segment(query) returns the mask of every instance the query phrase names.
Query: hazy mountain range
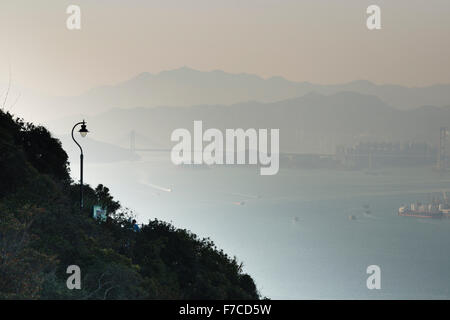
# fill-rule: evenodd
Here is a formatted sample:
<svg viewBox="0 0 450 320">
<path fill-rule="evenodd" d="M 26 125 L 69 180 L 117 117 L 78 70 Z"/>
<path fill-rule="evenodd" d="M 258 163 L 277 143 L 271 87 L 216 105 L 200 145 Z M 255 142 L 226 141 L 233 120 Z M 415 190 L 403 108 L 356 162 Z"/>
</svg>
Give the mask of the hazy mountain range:
<svg viewBox="0 0 450 320">
<path fill-rule="evenodd" d="M 46 97 L 13 87 L 9 101 L 18 100 L 12 111 L 30 121 L 39 122 L 47 126 L 58 136 L 68 135 L 74 122 L 86 118 L 93 139 L 125 148 L 130 148 L 130 132 L 134 131 L 136 148 L 171 148 L 170 135 L 175 128 L 192 128 L 193 120 L 204 120 L 205 127 L 224 128 L 280 128 L 280 144 L 282 152 L 315 153 L 333 153 L 337 145 L 351 145 L 360 141 L 386 141 L 390 142 L 423 141 L 436 144 L 439 126 L 450 125 L 450 108 L 444 106 L 450 106 L 450 85 L 438 85 L 420 88 L 410 88 L 394 85 L 376 85 L 366 80 L 337 85 L 317 85 L 304 82 L 294 82 L 278 77 L 265 79 L 250 74 L 231 74 L 221 71 L 201 72 L 186 67 L 157 74 L 143 73 L 127 81 L 114 85 L 95 88 L 78 97 Z M 111 146 L 103 145 L 116 156 L 120 149 L 114 150 Z M 63 140 L 69 149 L 71 143 Z"/>
<path fill-rule="evenodd" d="M 302 97 L 269 103 L 253 102 L 240 103 L 228 106 L 222 105 L 206 105 L 187 107 L 159 107 L 151 108 L 143 107 L 128 109 L 115 108 L 87 119 L 93 138 L 115 144 L 119 144 L 123 147 L 130 147 L 130 132 L 135 130 L 137 148 L 169 148 L 175 144 L 170 139 L 171 132 L 177 128 L 187 128 L 192 132 L 193 120 L 203 120 L 204 128 L 218 128 L 223 130 L 227 128 L 280 128 L 280 147 L 282 152 L 309 153 L 320 153 L 325 154 L 334 153 L 337 145 L 351 145 L 360 141 L 393 142 L 426 142 L 436 145 L 438 139 L 440 126 L 450 126 L 450 107 L 422 107 L 411 110 L 399 110 L 385 103 L 378 97 L 351 92 L 340 92 L 329 95 L 311 93 Z M 64 132 L 76 118 L 69 117 L 50 123 L 50 128 L 55 132 Z"/>
<path fill-rule="evenodd" d="M 396 85 L 376 85 L 368 81 L 356 81 L 345 84 L 331 85 L 321 85 L 304 82 L 297 82 L 289 81 L 281 77 L 273 77 L 266 79 L 250 74 L 232 74 L 219 71 L 203 72 L 184 67 L 176 70 L 166 71 L 157 74 L 143 73 L 129 80 L 113 86 L 105 86 L 92 89 L 78 99 L 82 102 L 93 104 L 99 108 L 103 105 L 125 108 L 140 106 L 186 106 L 206 104 L 233 104 L 248 101 L 271 102 L 299 97 L 311 92 L 329 94 L 344 91 L 350 91 L 365 94 L 375 95 L 388 104 L 400 109 L 409 109 L 427 105 L 441 106 L 450 104 L 450 85 L 438 85 L 420 88 L 409 88 Z"/>
<path fill-rule="evenodd" d="M 45 97 L 24 89 L 14 89 L 10 96 L 10 101 L 20 97 L 13 111 L 33 121 L 42 121 L 75 114 L 93 115 L 114 108 L 128 108 L 143 107 L 209 105 L 215 104 L 228 105 L 247 101 L 272 102 L 296 98 L 312 92 L 329 95 L 338 92 L 347 91 L 376 96 L 387 104 L 401 110 L 412 109 L 426 105 L 441 106 L 450 105 L 450 85 L 436 85 L 427 87 L 415 88 L 404 87 L 397 85 L 377 85 L 367 81 L 356 81 L 344 84 L 326 85 L 313 84 L 306 82 L 293 82 L 280 77 L 273 77 L 265 79 L 255 75 L 245 74 L 231 74 L 220 71 L 203 72 L 184 67 L 183 68 L 162 72 L 158 74 L 143 73 L 131 79 L 115 85 L 94 88 L 79 96 L 71 97 Z"/>
</svg>

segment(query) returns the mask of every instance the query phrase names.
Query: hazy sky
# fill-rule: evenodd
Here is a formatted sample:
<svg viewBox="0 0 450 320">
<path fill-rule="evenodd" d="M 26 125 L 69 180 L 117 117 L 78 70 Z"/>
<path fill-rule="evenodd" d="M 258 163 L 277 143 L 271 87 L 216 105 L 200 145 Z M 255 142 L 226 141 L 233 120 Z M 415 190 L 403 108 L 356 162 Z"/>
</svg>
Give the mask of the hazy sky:
<svg viewBox="0 0 450 320">
<path fill-rule="evenodd" d="M 14 83 L 48 93 L 59 95 L 77 94 L 96 85 L 117 83 L 145 71 L 153 73 L 186 66 L 205 71 L 220 69 L 232 73 L 254 73 L 265 77 L 279 75 L 291 80 L 319 83 L 338 83 L 361 79 L 367 79 L 375 82 L 419 86 L 450 82 L 450 1 L 446 0 L 295 0 L 71 0 L 0 0 L 0 82 L 8 79 L 8 65 L 12 66 Z M 369 31 L 366 27 L 366 7 L 371 4 L 379 4 L 382 10 L 382 31 Z M 69 4 L 78 4 L 82 10 L 82 31 L 69 31 L 66 27 L 66 9 Z"/>
</svg>

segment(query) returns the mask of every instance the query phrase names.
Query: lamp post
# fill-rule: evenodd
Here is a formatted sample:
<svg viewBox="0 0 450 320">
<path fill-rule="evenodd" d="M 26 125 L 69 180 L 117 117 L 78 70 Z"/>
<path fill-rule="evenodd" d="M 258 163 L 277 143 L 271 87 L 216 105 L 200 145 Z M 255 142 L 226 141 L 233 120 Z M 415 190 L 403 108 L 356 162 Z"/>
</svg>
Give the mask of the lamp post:
<svg viewBox="0 0 450 320">
<path fill-rule="evenodd" d="M 80 208 L 83 208 L 83 150 L 80 144 L 75 140 L 74 136 L 74 132 L 75 128 L 79 125 L 81 125 L 81 129 L 78 131 L 83 138 L 87 135 L 88 131 L 86 127 L 86 123 L 84 120 L 81 122 L 76 123 L 72 129 L 71 133 L 73 141 L 77 144 L 80 149 L 80 200 Z"/>
</svg>

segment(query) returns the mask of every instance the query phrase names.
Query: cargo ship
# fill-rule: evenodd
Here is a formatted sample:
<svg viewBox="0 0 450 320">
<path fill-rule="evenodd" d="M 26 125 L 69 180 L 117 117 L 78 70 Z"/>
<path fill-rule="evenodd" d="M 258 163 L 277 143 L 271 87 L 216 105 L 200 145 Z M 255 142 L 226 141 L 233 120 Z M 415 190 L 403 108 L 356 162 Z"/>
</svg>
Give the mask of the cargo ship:
<svg viewBox="0 0 450 320">
<path fill-rule="evenodd" d="M 443 192 L 443 199 L 435 198 L 430 203 L 426 204 L 419 203 L 421 202 L 412 203 L 409 205 L 405 205 L 401 206 L 398 210 L 398 216 L 404 216 L 422 218 L 450 218 L 450 204 L 447 197 L 446 192 Z"/>
</svg>

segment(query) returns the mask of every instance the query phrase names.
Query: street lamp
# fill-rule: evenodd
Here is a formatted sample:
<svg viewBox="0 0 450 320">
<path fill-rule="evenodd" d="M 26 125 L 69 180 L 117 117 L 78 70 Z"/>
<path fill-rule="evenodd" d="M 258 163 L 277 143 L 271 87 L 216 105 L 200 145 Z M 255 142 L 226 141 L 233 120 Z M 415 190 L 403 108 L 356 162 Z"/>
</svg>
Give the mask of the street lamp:
<svg viewBox="0 0 450 320">
<path fill-rule="evenodd" d="M 83 150 L 80 144 L 75 140 L 74 135 L 74 129 L 79 125 L 81 125 L 81 129 L 78 131 L 83 138 L 87 135 L 88 131 L 86 127 L 86 123 L 84 120 L 81 122 L 76 123 L 72 129 L 71 133 L 73 141 L 77 144 L 80 149 L 81 153 L 80 154 L 80 208 L 83 208 Z"/>
</svg>

